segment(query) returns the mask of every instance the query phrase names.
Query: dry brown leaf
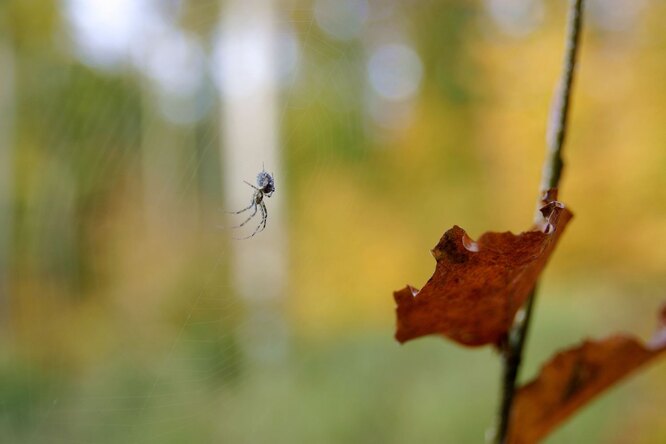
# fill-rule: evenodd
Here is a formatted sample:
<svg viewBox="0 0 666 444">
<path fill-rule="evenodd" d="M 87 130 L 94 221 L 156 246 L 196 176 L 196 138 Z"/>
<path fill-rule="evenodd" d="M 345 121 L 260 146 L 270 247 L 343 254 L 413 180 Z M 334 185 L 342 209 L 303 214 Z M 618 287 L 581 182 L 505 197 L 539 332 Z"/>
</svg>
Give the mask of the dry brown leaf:
<svg viewBox="0 0 666 444">
<path fill-rule="evenodd" d="M 572 214 L 559 201 L 544 202 L 542 209 L 545 223 L 521 234 L 486 232 L 475 242 L 470 239 L 462 228 L 455 226 L 446 232 L 432 252 L 437 262 L 435 273 L 420 291 L 410 286 L 395 292 L 394 297 L 397 304 L 397 330 L 395 336 L 398 341 L 403 342 L 426 335 L 442 334 L 464 345 L 475 346 L 498 342 L 511 326 L 515 314 L 528 297 Z M 547 196 L 555 196 L 553 191 Z"/>
<path fill-rule="evenodd" d="M 608 388 L 637 368 L 660 354 L 666 350 L 666 307 L 662 310 L 660 326 L 651 341 L 646 346 L 636 339 L 628 336 L 616 335 L 600 341 L 586 341 L 580 346 L 560 352 L 544 365 L 538 377 L 518 390 L 513 404 L 508 443 L 513 444 L 529 444 L 537 442 L 602 391 Z"/>
</svg>

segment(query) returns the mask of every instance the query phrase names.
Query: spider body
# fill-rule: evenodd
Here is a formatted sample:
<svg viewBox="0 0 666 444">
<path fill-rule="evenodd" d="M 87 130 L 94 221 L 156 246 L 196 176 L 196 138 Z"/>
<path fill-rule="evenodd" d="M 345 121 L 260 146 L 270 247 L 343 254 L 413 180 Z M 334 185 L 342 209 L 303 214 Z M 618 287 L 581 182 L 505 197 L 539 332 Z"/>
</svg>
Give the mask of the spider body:
<svg viewBox="0 0 666 444">
<path fill-rule="evenodd" d="M 235 212 L 231 212 L 231 214 L 240 214 L 249 210 L 253 210 L 252 214 L 244 221 L 233 228 L 241 228 L 256 216 L 258 211 L 261 213 L 261 220 L 251 235 L 239 239 L 247 239 L 253 237 L 258 233 L 264 230 L 267 224 L 268 214 L 264 199 L 266 197 L 271 197 L 275 189 L 275 182 L 273 176 L 264 170 L 257 175 L 256 186 L 246 181 L 244 182 L 255 190 L 250 203 L 247 207 Z"/>
</svg>

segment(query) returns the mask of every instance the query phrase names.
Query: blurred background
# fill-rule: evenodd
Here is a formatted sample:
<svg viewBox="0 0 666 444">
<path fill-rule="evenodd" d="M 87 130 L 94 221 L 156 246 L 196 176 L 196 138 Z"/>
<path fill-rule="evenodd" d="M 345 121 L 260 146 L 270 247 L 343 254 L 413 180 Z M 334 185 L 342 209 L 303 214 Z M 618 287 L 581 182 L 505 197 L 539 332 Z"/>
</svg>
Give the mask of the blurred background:
<svg viewBox="0 0 666 444">
<path fill-rule="evenodd" d="M 499 361 L 490 348 L 465 349 L 438 338 L 425 338 L 400 346 L 394 341 L 393 291 L 408 283 L 422 287 L 436 265 L 429 252 L 447 228 L 459 223 L 475 238 L 485 230 L 521 232 L 531 224 L 543 158 L 546 120 L 562 57 L 566 2 L 561 0 L 310 0 L 6 0 L 0 3 L 0 435 L 6 443 L 480 443 L 494 418 L 499 389 Z M 619 330 L 648 338 L 655 324 L 657 308 L 666 297 L 666 52 L 665 3 L 658 0 L 589 0 L 560 198 L 576 213 L 542 281 L 522 379 L 530 379 L 554 350 Z M 547 442 L 666 443 L 666 362 L 657 362 L 604 395 L 554 434 Z M 275 174 L 277 192 L 268 200 L 267 230 L 248 240 L 260 220 L 232 229 L 245 218 L 224 213 L 248 206 L 253 190 L 247 186 L 263 168 Z"/>
</svg>

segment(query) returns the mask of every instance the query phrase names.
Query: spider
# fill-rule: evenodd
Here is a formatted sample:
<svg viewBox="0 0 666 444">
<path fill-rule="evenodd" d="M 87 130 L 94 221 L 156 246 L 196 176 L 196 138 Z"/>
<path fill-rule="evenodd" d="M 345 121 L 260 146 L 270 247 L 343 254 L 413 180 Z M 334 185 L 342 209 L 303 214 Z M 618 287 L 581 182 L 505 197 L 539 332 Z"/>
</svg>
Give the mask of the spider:
<svg viewBox="0 0 666 444">
<path fill-rule="evenodd" d="M 247 207 L 235 212 L 228 212 L 231 214 L 240 214 L 251 209 L 254 210 L 248 218 L 240 224 L 232 228 L 240 228 L 254 218 L 258 210 L 261 212 L 261 220 L 251 235 L 236 239 L 247 239 L 253 237 L 258 233 L 265 229 L 268 217 L 267 209 L 264 201 L 264 197 L 271 197 L 275 189 L 275 184 L 273 176 L 267 172 L 262 167 L 262 170 L 257 176 L 256 182 L 257 186 L 245 181 L 244 182 L 255 190 L 251 202 Z"/>
</svg>

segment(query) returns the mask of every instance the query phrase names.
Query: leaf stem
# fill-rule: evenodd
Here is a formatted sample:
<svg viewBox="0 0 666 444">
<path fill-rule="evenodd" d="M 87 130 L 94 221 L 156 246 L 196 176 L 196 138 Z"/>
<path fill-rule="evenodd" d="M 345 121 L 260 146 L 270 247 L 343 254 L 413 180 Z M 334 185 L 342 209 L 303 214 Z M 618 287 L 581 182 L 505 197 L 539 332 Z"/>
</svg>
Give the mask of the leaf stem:
<svg viewBox="0 0 666 444">
<path fill-rule="evenodd" d="M 540 194 L 549 189 L 558 187 L 564 165 L 562 157 L 562 150 L 567 132 L 567 125 L 570 108 L 571 95 L 579 46 L 582 23 L 583 0 L 570 0 L 566 38 L 566 45 L 563 69 L 558 86 L 553 99 L 547 134 L 547 151 L 540 188 Z M 500 444 L 507 443 L 511 413 L 517 380 L 522 360 L 523 352 L 528 333 L 536 297 L 536 285 L 524 306 L 517 316 L 513 326 L 506 338 L 500 346 L 500 351 L 502 355 L 502 396 L 499 412 L 498 424 L 495 434 L 495 443 Z"/>
</svg>

